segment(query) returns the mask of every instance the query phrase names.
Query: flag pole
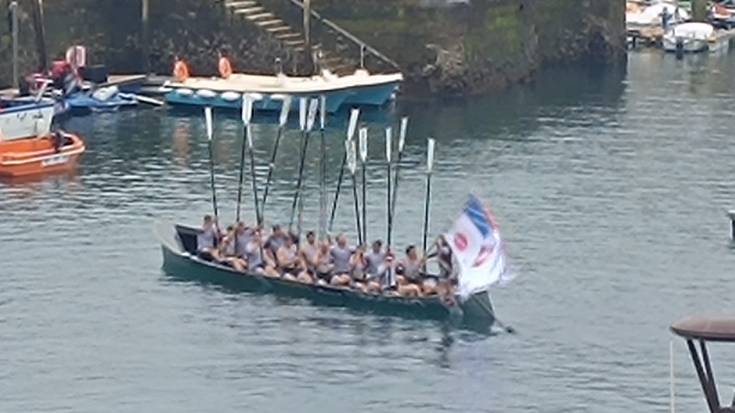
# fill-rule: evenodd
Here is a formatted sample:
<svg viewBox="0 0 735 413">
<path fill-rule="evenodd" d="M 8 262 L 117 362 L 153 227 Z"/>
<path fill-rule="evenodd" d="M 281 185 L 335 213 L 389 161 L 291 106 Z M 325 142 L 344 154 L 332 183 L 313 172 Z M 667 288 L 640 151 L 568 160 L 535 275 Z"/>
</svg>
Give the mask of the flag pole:
<svg viewBox="0 0 735 413">
<path fill-rule="evenodd" d="M 348 159 L 347 149 L 343 156 L 338 179 L 337 186 L 330 215 L 328 230 L 331 233 L 336 215 L 336 211 L 338 204 L 340 194 L 345 171 Z M 350 142 L 353 138 L 356 130 L 360 112 L 360 109 L 352 109 L 349 121 L 346 140 Z"/>
<path fill-rule="evenodd" d="M 279 124 L 273 148 L 271 154 L 268 173 L 267 175 L 263 198 L 261 205 L 261 219 L 264 219 L 265 210 L 273 174 L 275 169 L 275 164 L 280 141 L 285 131 L 291 106 L 292 98 L 287 95 L 282 97 L 282 104 L 279 119 Z"/>
<path fill-rule="evenodd" d="M 368 129 L 363 127 L 359 132 L 359 148 L 361 164 L 362 192 L 362 240 L 367 242 L 367 219 L 366 215 L 367 205 L 367 189 L 366 174 L 368 150 Z M 360 245 L 362 245 L 361 241 Z"/>
<path fill-rule="evenodd" d="M 363 244 L 362 229 L 360 221 L 360 210 L 357 189 L 357 181 L 356 176 L 357 164 L 356 144 L 354 140 L 346 140 L 345 144 L 347 156 L 347 161 L 352 179 L 352 188 L 355 212 L 356 226 L 359 246 Z"/>
<path fill-rule="evenodd" d="M 213 132 L 212 109 L 211 107 L 205 107 L 204 110 L 206 130 L 208 141 L 209 162 L 210 166 L 210 173 L 212 197 L 212 202 L 215 220 L 215 223 L 218 223 L 218 209 L 216 196 L 216 192 L 214 170 L 213 147 Z"/>
<path fill-rule="evenodd" d="M 433 171 L 435 139 L 428 138 L 427 155 L 426 187 L 425 207 L 422 246 L 423 250 L 423 255 L 425 256 L 427 251 L 427 247 L 429 224 L 429 218 L 431 195 L 431 179 Z"/>
</svg>

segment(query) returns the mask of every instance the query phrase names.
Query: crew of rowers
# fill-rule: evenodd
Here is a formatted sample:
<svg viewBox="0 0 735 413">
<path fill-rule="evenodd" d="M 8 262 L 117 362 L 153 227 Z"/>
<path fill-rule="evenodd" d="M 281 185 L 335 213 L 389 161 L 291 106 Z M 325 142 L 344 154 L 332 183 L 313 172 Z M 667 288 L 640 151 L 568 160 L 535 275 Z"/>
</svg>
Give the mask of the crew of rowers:
<svg viewBox="0 0 735 413">
<path fill-rule="evenodd" d="M 434 252 L 424 258 L 419 255 L 415 246 L 411 245 L 405 249 L 405 256 L 396 263 L 392 251 L 383 248 L 381 240 L 373 242 L 368 252 L 364 246 L 351 247 L 346 236 L 342 234 L 338 235 L 334 244 L 330 239 L 320 242 L 313 231 L 307 232 L 305 242 L 299 244 L 297 235 L 287 233 L 278 225 L 274 225 L 270 234 L 266 237 L 261 228 L 247 226 L 241 222 L 227 228 L 225 232 L 220 231 L 215 220 L 207 214 L 197 238 L 197 254 L 199 258 L 223 264 L 241 272 L 298 281 L 305 283 L 348 287 L 371 293 L 381 293 L 413 297 L 419 297 L 437 294 L 450 297 L 457 282 L 453 274 L 451 250 L 442 236 L 433 247 Z M 427 258 L 436 258 L 439 266 L 439 275 L 428 275 L 425 271 Z"/>
</svg>

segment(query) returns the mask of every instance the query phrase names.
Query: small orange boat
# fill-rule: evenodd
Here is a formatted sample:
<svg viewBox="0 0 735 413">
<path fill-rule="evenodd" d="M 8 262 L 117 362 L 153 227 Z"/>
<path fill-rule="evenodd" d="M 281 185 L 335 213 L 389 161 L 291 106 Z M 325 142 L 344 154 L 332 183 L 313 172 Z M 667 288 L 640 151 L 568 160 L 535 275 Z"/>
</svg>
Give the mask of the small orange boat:
<svg viewBox="0 0 735 413">
<path fill-rule="evenodd" d="M 83 141 L 79 136 L 59 131 L 57 131 L 45 136 L 20 139 L 6 141 L 0 140 L 0 177 L 11 178 L 39 174 L 60 172 L 72 169 L 79 157 L 86 149 Z"/>
</svg>

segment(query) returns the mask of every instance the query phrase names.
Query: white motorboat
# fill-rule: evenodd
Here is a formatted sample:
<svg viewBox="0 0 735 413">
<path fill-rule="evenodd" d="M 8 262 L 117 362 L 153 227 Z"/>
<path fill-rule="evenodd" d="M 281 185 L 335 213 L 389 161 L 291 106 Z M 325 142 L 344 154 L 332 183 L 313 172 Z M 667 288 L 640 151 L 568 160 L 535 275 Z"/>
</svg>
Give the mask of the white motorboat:
<svg viewBox="0 0 735 413">
<path fill-rule="evenodd" d="M 669 25 L 675 25 L 687 21 L 690 17 L 688 12 L 673 2 L 662 1 L 648 6 L 644 6 L 630 1 L 626 8 L 626 27 L 628 31 L 640 30 L 645 28 L 662 26 L 662 17 L 665 11 L 670 16 Z"/>
<path fill-rule="evenodd" d="M 4 99 L 0 100 L 0 141 L 7 141 L 35 136 L 41 136 L 49 134 L 54 114 L 55 104 L 54 100 L 47 98 L 38 99 L 34 97 L 27 97 Z"/>
<path fill-rule="evenodd" d="M 709 50 L 709 45 L 714 39 L 714 28 L 711 24 L 695 22 L 696 23 L 686 23 L 675 26 L 664 34 L 663 41 L 663 47 L 668 52 L 691 53 L 703 52 Z"/>
</svg>

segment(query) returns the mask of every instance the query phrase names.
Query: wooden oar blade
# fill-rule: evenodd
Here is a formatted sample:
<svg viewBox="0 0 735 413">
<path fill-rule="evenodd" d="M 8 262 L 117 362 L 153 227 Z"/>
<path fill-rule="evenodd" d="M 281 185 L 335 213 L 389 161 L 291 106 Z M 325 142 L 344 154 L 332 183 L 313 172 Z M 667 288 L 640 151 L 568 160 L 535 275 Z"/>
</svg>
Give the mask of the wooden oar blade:
<svg viewBox="0 0 735 413">
<path fill-rule="evenodd" d="M 306 127 L 307 115 L 307 98 L 303 97 L 302 97 L 300 98 L 299 99 L 299 120 L 300 130 L 305 131 Z"/>
<path fill-rule="evenodd" d="M 211 141 L 213 137 L 213 129 L 212 108 L 210 107 L 205 107 L 204 110 L 205 119 L 206 131 L 208 139 L 209 140 Z"/>
<path fill-rule="evenodd" d="M 408 122 L 408 117 L 403 117 L 401 120 L 400 131 L 398 149 L 399 153 L 403 151 L 404 146 L 407 132 Z"/>
<path fill-rule="evenodd" d="M 361 128 L 359 132 L 359 140 L 360 158 L 363 164 L 367 161 L 368 151 L 368 132 L 367 128 Z"/>
<path fill-rule="evenodd" d="M 283 96 L 281 110 L 279 118 L 279 126 L 284 127 L 288 121 L 289 114 L 291 109 L 292 100 L 291 96 L 285 95 L 287 96 Z"/>
<path fill-rule="evenodd" d="M 359 118 L 360 112 L 361 111 L 357 108 L 351 110 L 351 112 L 348 126 L 347 137 L 348 140 L 352 140 L 357 129 L 357 125 Z"/>
<path fill-rule="evenodd" d="M 430 138 L 428 139 L 427 152 L 427 173 L 432 173 L 434 164 L 435 139 Z"/>
<path fill-rule="evenodd" d="M 392 128 L 388 126 L 385 130 L 386 155 L 386 160 L 389 164 L 391 162 L 392 152 Z"/>
</svg>

